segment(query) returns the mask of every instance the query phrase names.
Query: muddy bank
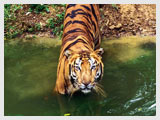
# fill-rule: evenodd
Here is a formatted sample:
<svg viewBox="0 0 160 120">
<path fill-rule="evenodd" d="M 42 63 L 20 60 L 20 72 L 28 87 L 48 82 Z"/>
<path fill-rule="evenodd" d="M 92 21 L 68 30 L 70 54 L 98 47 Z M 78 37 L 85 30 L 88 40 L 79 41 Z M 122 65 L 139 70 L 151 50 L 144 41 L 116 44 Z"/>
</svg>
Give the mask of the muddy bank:
<svg viewBox="0 0 160 120">
<path fill-rule="evenodd" d="M 38 8 L 33 5 L 30 5 L 22 4 L 20 5 L 16 5 L 18 6 L 13 5 L 6 7 L 5 12 L 5 38 L 9 37 L 11 38 L 13 37 L 30 38 L 34 36 L 45 37 L 54 37 L 61 36 L 63 33 L 63 19 L 65 12 L 65 5 L 38 5 Z M 108 37 L 106 38 L 115 37 L 127 36 L 136 35 L 145 36 L 152 35 L 156 35 L 156 5 L 152 4 L 108 4 L 106 5 L 102 5 L 100 9 L 101 15 L 100 27 L 102 35 L 102 37 Z"/>
<path fill-rule="evenodd" d="M 153 4 L 121 4 L 119 5 L 114 6 L 112 5 L 104 5 L 101 9 L 101 13 L 102 17 L 100 25 L 101 26 L 102 36 L 109 37 L 118 37 L 122 36 L 139 35 L 145 36 L 152 35 L 156 35 L 156 6 Z"/>
</svg>

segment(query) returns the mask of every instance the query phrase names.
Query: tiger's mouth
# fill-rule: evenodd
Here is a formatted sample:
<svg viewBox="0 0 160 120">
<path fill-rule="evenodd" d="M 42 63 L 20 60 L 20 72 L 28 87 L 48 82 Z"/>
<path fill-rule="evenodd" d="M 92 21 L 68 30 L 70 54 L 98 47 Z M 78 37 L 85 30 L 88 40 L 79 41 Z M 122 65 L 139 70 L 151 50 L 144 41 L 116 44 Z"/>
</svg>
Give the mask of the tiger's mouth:
<svg viewBox="0 0 160 120">
<path fill-rule="evenodd" d="M 85 89 L 81 90 L 84 94 L 90 93 L 92 91 L 89 89 Z"/>
<path fill-rule="evenodd" d="M 81 83 L 79 87 L 82 93 L 83 92 L 85 94 L 90 93 L 94 87 L 95 86 L 90 83 L 86 85 L 82 83 Z"/>
<path fill-rule="evenodd" d="M 77 89 L 78 90 L 79 90 L 85 94 L 90 93 L 92 90 L 94 86 L 95 85 L 90 83 L 88 84 L 78 83 L 78 79 L 76 78 L 77 77 L 72 74 L 71 77 L 71 82 L 73 85 L 73 87 Z"/>
<path fill-rule="evenodd" d="M 89 83 L 87 84 L 79 83 L 77 78 L 72 76 L 71 77 L 71 81 L 73 85 L 73 87 L 77 89 L 79 91 L 80 91 L 85 94 L 92 92 L 93 89 L 95 89 L 96 83 Z M 95 80 L 96 80 L 96 79 L 95 78 Z"/>
</svg>

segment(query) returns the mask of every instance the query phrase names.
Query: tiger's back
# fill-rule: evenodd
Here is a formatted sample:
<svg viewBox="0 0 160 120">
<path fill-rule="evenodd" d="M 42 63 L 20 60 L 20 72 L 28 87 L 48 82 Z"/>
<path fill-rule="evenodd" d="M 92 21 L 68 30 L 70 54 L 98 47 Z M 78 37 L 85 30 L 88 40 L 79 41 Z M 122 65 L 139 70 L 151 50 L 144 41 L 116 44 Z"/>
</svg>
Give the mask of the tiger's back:
<svg viewBox="0 0 160 120">
<path fill-rule="evenodd" d="M 78 81 L 77 84 L 86 83 L 84 82 L 88 81 L 93 84 L 95 78 L 96 72 L 97 72 L 101 71 L 101 75 L 99 76 L 101 79 L 103 72 L 103 64 L 101 60 L 101 54 L 104 52 L 100 48 L 101 39 L 100 32 L 98 24 L 100 18 L 99 7 L 98 5 L 82 4 L 70 4 L 66 6 L 66 11 L 64 19 L 64 26 L 63 33 L 61 50 L 60 55 L 59 62 L 57 70 L 57 78 L 55 90 L 60 93 L 63 94 L 73 93 L 73 92 L 78 90 L 80 85 L 75 86 L 73 81 Z M 90 78 L 89 79 L 91 73 L 88 72 L 88 76 L 80 74 L 80 73 L 84 73 L 92 70 L 87 68 L 84 69 L 84 64 L 90 68 L 94 61 L 97 61 L 97 66 L 101 67 L 94 73 L 93 78 L 91 81 Z M 75 68 L 75 63 L 80 65 L 79 66 L 79 76 L 73 80 L 73 73 L 77 75 L 78 76 L 78 69 L 77 72 Z M 77 63 L 74 61 L 78 61 Z M 80 77 L 83 76 L 82 78 Z"/>
<path fill-rule="evenodd" d="M 79 36 L 83 36 L 86 40 L 87 43 L 95 50 L 99 48 L 100 46 L 101 38 L 98 23 L 100 18 L 99 9 L 98 5 L 93 5 L 87 4 L 83 5 L 79 4 L 75 5 L 76 4 L 71 4 L 66 6 L 66 12 L 64 20 L 64 27 L 63 34 L 64 32 L 62 39 L 62 48 L 64 49 L 69 46 L 71 42 L 72 44 L 77 41 L 75 41 L 73 42 L 74 39 Z"/>
</svg>

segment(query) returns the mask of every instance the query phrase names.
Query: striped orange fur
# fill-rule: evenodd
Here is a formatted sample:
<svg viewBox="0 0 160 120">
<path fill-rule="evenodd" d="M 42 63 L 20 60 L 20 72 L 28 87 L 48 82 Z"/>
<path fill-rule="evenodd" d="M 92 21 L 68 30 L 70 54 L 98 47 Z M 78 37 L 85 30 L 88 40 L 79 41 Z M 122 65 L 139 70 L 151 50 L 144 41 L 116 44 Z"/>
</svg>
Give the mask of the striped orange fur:
<svg viewBox="0 0 160 120">
<path fill-rule="evenodd" d="M 103 74 L 103 63 L 101 59 L 102 58 L 101 56 L 103 52 L 103 48 L 100 48 L 101 38 L 99 27 L 98 23 L 99 23 L 100 18 L 99 7 L 98 5 L 84 4 L 70 4 L 66 6 L 66 11 L 64 19 L 64 26 L 63 33 L 61 50 L 57 70 L 57 78 L 56 82 L 55 91 L 61 94 L 72 94 L 76 91 L 81 91 L 84 93 L 88 93 L 94 90 L 98 93 L 98 81 L 102 78 Z"/>
</svg>

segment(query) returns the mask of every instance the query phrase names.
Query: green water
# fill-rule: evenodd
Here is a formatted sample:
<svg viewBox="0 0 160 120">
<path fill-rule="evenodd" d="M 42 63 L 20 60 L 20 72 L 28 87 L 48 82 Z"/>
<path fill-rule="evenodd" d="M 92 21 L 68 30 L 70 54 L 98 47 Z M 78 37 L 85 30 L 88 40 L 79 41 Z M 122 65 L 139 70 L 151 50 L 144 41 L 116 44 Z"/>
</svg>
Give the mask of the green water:
<svg viewBox="0 0 160 120">
<path fill-rule="evenodd" d="M 86 95 L 79 93 L 76 94 L 71 97 L 67 96 L 59 96 L 52 94 L 52 90 L 56 80 L 56 69 L 58 61 L 60 46 L 49 46 L 42 44 L 38 44 L 34 42 L 19 42 L 11 40 L 11 42 L 5 40 L 4 49 L 4 81 L 5 85 L 4 92 L 4 116 L 56 116 L 68 114 L 69 115 L 76 115 L 81 116 L 85 115 L 90 116 L 102 115 L 107 116 L 139 116 L 156 115 L 156 47 L 155 42 L 142 42 L 138 44 L 129 44 L 136 42 L 137 38 L 132 38 L 132 41 L 126 42 L 119 43 L 119 41 L 123 41 L 123 39 L 103 42 L 102 47 L 104 48 L 105 52 L 103 56 L 104 68 L 104 76 L 101 82 L 106 93 L 108 97 L 104 98 L 102 97 L 93 92 L 93 93 Z M 148 37 L 150 38 L 145 38 L 145 40 L 156 39 Z"/>
</svg>

